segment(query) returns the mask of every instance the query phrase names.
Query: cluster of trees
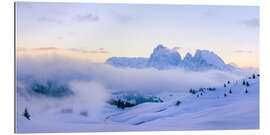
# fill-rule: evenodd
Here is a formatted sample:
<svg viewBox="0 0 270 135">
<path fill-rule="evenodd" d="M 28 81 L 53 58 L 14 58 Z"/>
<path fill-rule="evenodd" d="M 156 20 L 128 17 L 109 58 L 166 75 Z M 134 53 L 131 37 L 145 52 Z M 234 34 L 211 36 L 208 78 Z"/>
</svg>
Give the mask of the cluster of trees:
<svg viewBox="0 0 270 135">
<path fill-rule="evenodd" d="M 247 86 L 248 88 L 250 86 L 249 82 L 244 80 L 243 79 L 243 83 L 242 84 Z"/>
<path fill-rule="evenodd" d="M 204 93 L 206 92 L 204 90 L 206 89 L 210 91 L 214 91 L 217 89 L 215 88 L 200 88 L 199 90 L 191 89 L 190 88 L 189 93 L 194 94 L 199 93 L 197 92 L 201 92 L 201 96 L 203 92 Z"/>
<path fill-rule="evenodd" d="M 217 89 L 215 88 L 207 88 L 207 90 L 211 91 L 215 91 Z"/>
<path fill-rule="evenodd" d="M 198 91 L 194 90 L 195 89 L 191 89 L 188 91 L 192 94 L 195 94 L 200 91 L 202 91 L 199 95 L 198 93 L 197 96 L 198 98 L 201 94 L 202 97 L 203 93 L 202 92 L 204 92 L 202 88 Z M 242 84 L 248 87 L 250 86 L 249 82 L 245 80 L 244 79 Z M 248 78 L 251 79 L 255 79 L 257 75 L 258 78 L 260 75 L 259 74 L 255 75 L 257 74 L 252 74 L 252 76 Z M 228 87 L 226 86 L 232 82 L 228 81 L 224 83 L 224 87 Z M 207 88 L 207 90 L 211 91 L 215 91 L 217 89 L 215 88 Z M 230 87 L 229 94 L 232 94 L 232 91 Z M 245 91 L 246 95 L 248 92 L 248 91 L 246 88 Z M 227 95 L 227 93 L 224 93 L 224 97 L 228 96 Z"/>
<path fill-rule="evenodd" d="M 257 74 L 258 75 L 254 74 L 253 73 L 252 77 L 247 77 L 250 79 L 255 79 L 257 75 L 258 78 L 259 76 L 261 75 Z"/>
<path fill-rule="evenodd" d="M 112 99 L 108 102 L 110 103 L 108 104 L 115 105 L 119 108 L 123 109 L 127 107 L 132 107 L 136 105 L 137 104 L 135 104 L 125 101 L 119 99 L 117 100 Z"/>
<path fill-rule="evenodd" d="M 212 88 L 208 87 L 210 88 L 200 88 L 199 90 L 191 89 L 190 88 L 189 93 L 193 94 L 194 96 L 197 92 L 198 94 L 195 96 L 200 97 L 198 96 L 203 96 L 203 93 L 205 93 L 205 90 L 211 91 L 215 91 L 216 89 L 217 88 Z"/>
<path fill-rule="evenodd" d="M 192 89 L 191 90 L 190 88 L 189 93 L 194 94 L 198 93 L 197 92 L 196 90 Z"/>
</svg>

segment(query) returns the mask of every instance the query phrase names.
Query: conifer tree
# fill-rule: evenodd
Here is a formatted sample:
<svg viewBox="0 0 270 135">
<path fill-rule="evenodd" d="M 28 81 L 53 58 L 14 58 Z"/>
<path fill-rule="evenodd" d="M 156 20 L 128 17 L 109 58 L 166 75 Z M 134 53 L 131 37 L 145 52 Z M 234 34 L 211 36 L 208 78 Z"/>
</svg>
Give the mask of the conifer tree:
<svg viewBox="0 0 270 135">
<path fill-rule="evenodd" d="M 255 74 L 253 74 L 253 79 L 255 79 Z"/>
<path fill-rule="evenodd" d="M 193 93 L 193 89 L 190 89 L 189 91 L 192 95 Z"/>
<path fill-rule="evenodd" d="M 232 93 L 231 88 L 229 92 L 231 95 Z"/>
<path fill-rule="evenodd" d="M 249 87 L 249 84 L 247 80 L 246 86 Z"/>
<path fill-rule="evenodd" d="M 175 105 L 178 106 L 181 104 L 181 101 L 178 100 Z"/>
<path fill-rule="evenodd" d="M 27 109 L 28 108 L 25 108 L 23 116 L 27 118 L 29 121 L 30 119 L 30 115 Z"/>
</svg>

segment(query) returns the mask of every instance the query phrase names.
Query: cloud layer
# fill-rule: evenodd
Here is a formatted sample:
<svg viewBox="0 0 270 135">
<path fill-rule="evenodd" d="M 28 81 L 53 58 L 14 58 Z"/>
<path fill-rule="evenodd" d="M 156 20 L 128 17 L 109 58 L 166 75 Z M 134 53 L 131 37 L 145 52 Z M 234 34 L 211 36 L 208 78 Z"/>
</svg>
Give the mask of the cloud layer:
<svg viewBox="0 0 270 135">
<path fill-rule="evenodd" d="M 195 72 L 188 72 L 182 69 L 160 70 L 151 68 L 143 69 L 117 68 L 110 65 L 99 63 L 95 63 L 87 61 L 75 59 L 58 55 L 54 55 L 26 56 L 17 57 L 16 77 L 17 85 L 17 112 L 23 112 L 24 108 L 28 107 L 30 111 L 38 113 L 46 110 L 50 110 L 50 108 L 60 107 L 65 109 L 65 106 L 79 112 L 82 111 L 86 111 L 91 114 L 89 118 L 98 120 L 102 110 L 113 92 L 117 92 L 122 91 L 127 92 L 131 91 L 146 95 L 156 95 L 166 92 L 181 92 L 186 93 L 191 88 L 212 87 L 219 86 L 228 80 L 234 80 L 242 78 L 244 76 L 232 73 L 219 71 Z M 43 96 L 29 95 L 29 91 L 33 82 L 37 82 L 41 84 L 46 84 L 48 81 L 56 83 L 57 86 L 68 86 L 74 93 L 74 95 L 62 98 L 49 97 Z M 20 100 L 23 96 L 26 100 Z"/>
<path fill-rule="evenodd" d="M 99 83 L 111 91 L 138 91 L 146 93 L 157 93 L 163 91 L 185 91 L 191 87 L 195 88 L 213 86 L 222 84 L 224 81 L 228 80 L 239 79 L 238 75 L 232 73 L 219 71 L 195 72 L 188 72 L 182 69 L 160 70 L 155 69 L 151 68 L 144 69 L 116 68 L 106 64 L 94 63 L 87 61 L 73 59 L 55 55 L 49 56 L 42 56 L 34 57 L 26 56 L 17 58 L 17 80 L 25 82 L 30 79 L 40 81 L 53 80 L 58 81 L 62 83 L 68 84 L 74 81 L 81 82 L 87 82 L 91 81 Z"/>
</svg>

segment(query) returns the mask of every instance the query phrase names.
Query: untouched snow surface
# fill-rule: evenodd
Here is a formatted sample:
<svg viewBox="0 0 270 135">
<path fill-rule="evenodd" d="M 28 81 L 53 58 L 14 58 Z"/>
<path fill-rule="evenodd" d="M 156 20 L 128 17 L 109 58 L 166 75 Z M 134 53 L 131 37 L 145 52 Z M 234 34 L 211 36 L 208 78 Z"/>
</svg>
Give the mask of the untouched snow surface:
<svg viewBox="0 0 270 135">
<path fill-rule="evenodd" d="M 165 92 L 158 95 L 164 102 L 156 103 L 143 103 L 130 108 L 121 109 L 109 104 L 104 105 L 98 114 L 92 114 L 87 104 L 82 105 L 80 104 L 69 104 L 68 102 L 64 105 L 56 105 L 48 109 L 34 109 L 27 107 L 31 116 L 31 120 L 27 120 L 22 114 L 25 106 L 29 106 L 32 104 L 23 96 L 17 93 L 17 107 L 16 128 L 18 133 L 39 132 L 74 132 L 107 131 L 145 131 L 180 130 L 202 130 L 235 129 L 259 129 L 259 77 L 254 78 L 245 78 L 245 81 L 248 81 L 249 86 L 243 85 L 243 80 L 224 82 L 226 87 L 222 84 L 214 90 L 209 90 L 205 88 L 195 94 L 190 94 L 188 89 L 185 94 L 175 92 L 167 93 Z"/>
</svg>

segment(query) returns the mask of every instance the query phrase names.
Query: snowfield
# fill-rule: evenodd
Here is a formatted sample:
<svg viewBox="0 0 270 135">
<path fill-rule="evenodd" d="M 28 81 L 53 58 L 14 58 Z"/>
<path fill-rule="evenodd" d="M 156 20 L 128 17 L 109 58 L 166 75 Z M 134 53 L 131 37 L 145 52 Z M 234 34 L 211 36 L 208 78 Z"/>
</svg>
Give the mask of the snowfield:
<svg viewBox="0 0 270 135">
<path fill-rule="evenodd" d="M 49 132 L 85 132 L 132 131 L 153 131 L 176 130 L 211 130 L 234 129 L 259 129 L 259 76 L 254 77 L 244 78 L 245 82 L 249 82 L 249 86 L 243 84 L 243 80 L 237 80 L 228 82 L 224 82 L 226 87 L 222 84 L 214 90 L 209 90 L 203 87 L 201 91 L 197 90 L 195 94 L 190 93 L 187 89 L 185 93 L 170 92 L 170 94 L 165 92 L 158 95 L 164 102 L 145 102 L 132 107 L 127 107 L 122 109 L 107 103 L 101 108 L 99 114 L 90 114 L 92 112 L 87 104 L 67 104 L 59 106 L 57 105 L 48 109 L 40 109 L 32 110 L 30 106 L 28 109 L 31 116 L 31 120 L 27 120 L 22 114 L 25 106 L 29 106 L 31 103 L 26 100 L 24 96 L 17 94 L 17 110 L 16 127 L 17 132 L 22 133 Z"/>
</svg>

